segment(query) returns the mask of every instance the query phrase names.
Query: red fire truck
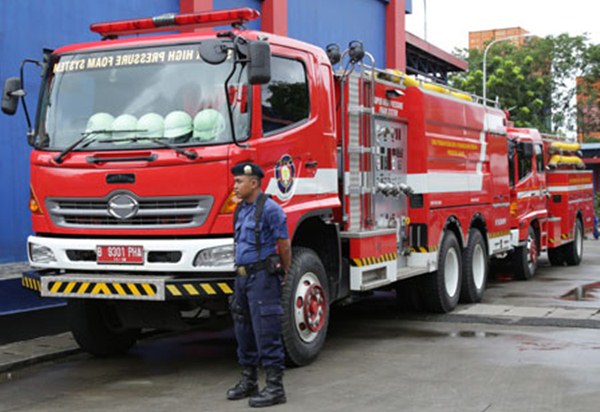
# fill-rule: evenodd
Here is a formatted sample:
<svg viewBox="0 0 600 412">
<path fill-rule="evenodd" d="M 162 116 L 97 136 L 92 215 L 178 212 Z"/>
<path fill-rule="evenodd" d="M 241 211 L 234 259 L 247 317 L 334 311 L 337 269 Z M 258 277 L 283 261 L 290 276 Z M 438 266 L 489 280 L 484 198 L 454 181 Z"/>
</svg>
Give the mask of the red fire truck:
<svg viewBox="0 0 600 412">
<path fill-rule="evenodd" d="M 284 207 L 292 240 L 293 262 L 283 294 L 285 347 L 290 362 L 301 366 L 315 359 L 325 340 L 331 305 L 377 289 L 396 287 L 401 298 L 407 290 L 420 296 L 429 311 L 450 312 L 459 301 L 478 302 L 483 298 L 490 259 L 511 258 L 518 278 L 532 277 L 540 253 L 547 250 L 553 265 L 580 263 L 583 236 L 592 230 L 591 174 L 575 169 L 577 148 L 564 143 L 545 141 L 536 130 L 510 128 L 504 111 L 477 103 L 473 97 L 391 71 L 376 69 L 372 58 L 357 41 L 342 53 L 336 45 L 323 49 L 278 35 L 245 30 L 242 24 L 259 16 L 251 9 L 230 10 L 93 24 L 90 29 L 102 36 L 102 41 L 67 46 L 44 55 L 42 85 L 35 127 L 30 126 L 31 160 L 31 208 L 34 234 L 28 240 L 29 260 L 36 270 L 23 273 L 23 285 L 48 297 L 67 298 L 72 331 L 81 348 L 98 356 L 125 352 L 135 343 L 142 328 L 186 328 L 200 314 L 225 312 L 234 279 L 232 217 L 236 203 L 229 168 L 240 161 L 256 161 L 266 172 L 262 188 Z M 19 98 L 24 102 L 23 77 L 6 80 L 2 106 L 5 113 L 15 113 Z M 232 30 L 190 30 L 232 24 Z M 183 29 L 183 34 L 151 35 Z"/>
</svg>

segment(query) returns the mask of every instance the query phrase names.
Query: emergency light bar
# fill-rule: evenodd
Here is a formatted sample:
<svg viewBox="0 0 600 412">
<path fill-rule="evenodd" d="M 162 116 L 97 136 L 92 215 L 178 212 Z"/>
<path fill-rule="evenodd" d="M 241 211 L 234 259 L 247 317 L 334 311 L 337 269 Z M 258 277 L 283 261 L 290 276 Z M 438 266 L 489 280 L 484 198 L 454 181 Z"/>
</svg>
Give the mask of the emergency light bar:
<svg viewBox="0 0 600 412">
<path fill-rule="evenodd" d="M 188 29 L 216 27 L 214 26 L 242 24 L 260 17 L 260 13 L 254 9 L 248 8 L 236 8 L 223 10 L 184 14 L 171 14 L 154 17 L 91 24 L 90 30 L 106 38 L 115 38 L 119 36 L 150 33 L 168 31 L 184 27 Z"/>
</svg>

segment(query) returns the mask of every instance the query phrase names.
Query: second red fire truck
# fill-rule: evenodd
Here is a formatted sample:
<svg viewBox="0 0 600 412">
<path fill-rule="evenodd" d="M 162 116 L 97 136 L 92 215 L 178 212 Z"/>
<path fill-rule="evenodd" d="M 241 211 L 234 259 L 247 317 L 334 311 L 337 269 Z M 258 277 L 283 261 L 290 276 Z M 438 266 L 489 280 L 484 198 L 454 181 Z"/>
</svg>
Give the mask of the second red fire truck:
<svg viewBox="0 0 600 412">
<path fill-rule="evenodd" d="M 578 169 L 577 146 L 545 139 L 534 129 L 510 128 L 504 111 L 476 103 L 473 97 L 391 71 L 375 69 L 370 55 L 355 41 L 343 54 L 333 45 L 327 50 L 288 38 L 244 29 L 242 24 L 259 16 L 253 9 L 237 9 L 94 24 L 91 28 L 103 41 L 65 46 L 45 56 L 43 82 L 35 124 L 31 129 L 31 208 L 34 234 L 27 239 L 30 264 L 38 269 L 23 274 L 23 285 L 48 297 L 67 298 L 72 331 L 82 349 L 101 356 L 126 351 L 137 341 L 141 328 L 186 328 L 200 311 L 225 312 L 234 279 L 232 221 L 235 203 L 230 167 L 243 160 L 258 163 L 266 173 L 262 188 L 282 205 L 287 214 L 294 259 L 283 294 L 285 347 L 290 362 L 301 366 L 313 360 L 322 348 L 328 327 L 330 306 L 362 293 L 395 286 L 401 298 L 410 287 L 431 311 L 449 312 L 460 302 L 480 302 L 484 293 L 491 259 L 512 259 L 515 275 L 523 280 L 533 276 L 540 253 L 547 252 L 553 265 L 580 263 L 584 235 L 593 229 L 592 174 Z M 5 113 L 13 114 L 24 95 L 22 77 L 6 81 L 2 106 Z M 233 24 L 233 30 L 192 32 L 186 29 L 219 26 Z M 184 28 L 186 33 L 130 37 Z"/>
</svg>

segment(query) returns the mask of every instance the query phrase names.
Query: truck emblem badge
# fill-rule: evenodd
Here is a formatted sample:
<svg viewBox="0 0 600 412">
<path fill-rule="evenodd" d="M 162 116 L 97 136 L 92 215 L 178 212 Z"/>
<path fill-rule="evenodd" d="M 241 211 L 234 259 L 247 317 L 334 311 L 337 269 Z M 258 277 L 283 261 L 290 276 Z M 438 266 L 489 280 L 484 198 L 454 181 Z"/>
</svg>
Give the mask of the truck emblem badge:
<svg viewBox="0 0 600 412">
<path fill-rule="evenodd" d="M 280 199 L 285 200 L 291 197 L 291 192 L 294 185 L 295 174 L 296 172 L 292 157 L 286 154 L 279 159 L 275 166 L 275 177 L 277 181 L 278 192 L 277 195 Z"/>
<path fill-rule="evenodd" d="M 108 211 L 110 215 L 120 220 L 128 219 L 136 215 L 139 209 L 139 203 L 131 196 L 127 194 L 117 194 L 111 198 L 108 202 Z"/>
</svg>

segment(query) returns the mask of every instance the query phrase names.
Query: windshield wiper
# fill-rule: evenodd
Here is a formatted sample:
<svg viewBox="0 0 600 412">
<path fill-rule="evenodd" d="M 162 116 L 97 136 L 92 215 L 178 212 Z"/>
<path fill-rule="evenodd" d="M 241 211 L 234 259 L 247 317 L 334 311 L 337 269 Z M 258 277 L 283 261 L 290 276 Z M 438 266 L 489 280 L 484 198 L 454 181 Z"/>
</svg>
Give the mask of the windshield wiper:
<svg viewBox="0 0 600 412">
<path fill-rule="evenodd" d="M 189 150 L 183 149 L 177 146 L 168 143 L 161 140 L 161 138 L 155 137 L 124 137 L 126 138 L 110 139 L 105 139 L 94 141 L 100 143 L 110 143 L 127 141 L 134 142 L 144 141 L 145 140 L 150 141 L 163 147 L 171 149 L 178 153 L 182 154 L 189 158 L 190 160 L 194 160 L 198 158 L 197 153 Z M 115 132 L 146 132 L 146 130 L 124 131 L 119 130 Z M 91 142 L 87 143 L 90 144 Z"/>
<path fill-rule="evenodd" d="M 99 140 L 91 139 L 88 140 L 88 137 L 99 134 L 128 133 L 146 132 L 146 130 L 96 130 L 88 132 L 83 132 L 82 137 L 66 148 L 53 159 L 59 164 L 61 164 L 67 154 L 79 147 L 84 148 L 95 142 L 98 143 L 107 143 L 128 141 L 135 142 L 146 140 L 148 140 L 163 147 L 171 149 L 186 156 L 191 160 L 195 160 L 199 157 L 195 152 L 183 149 L 160 140 L 160 138 L 144 137 L 130 137 L 114 139 L 103 139 Z"/>
<path fill-rule="evenodd" d="M 96 134 L 107 133 L 113 133 L 109 130 L 95 130 L 91 131 L 82 133 L 82 137 L 77 140 L 72 144 L 66 148 L 60 153 L 54 157 L 55 162 L 59 164 L 63 162 L 65 156 L 79 146 L 85 147 L 90 144 L 93 140 L 86 142 L 87 138 Z M 85 142 L 85 144 L 81 144 Z"/>
</svg>

